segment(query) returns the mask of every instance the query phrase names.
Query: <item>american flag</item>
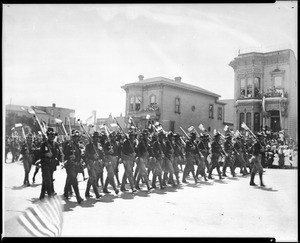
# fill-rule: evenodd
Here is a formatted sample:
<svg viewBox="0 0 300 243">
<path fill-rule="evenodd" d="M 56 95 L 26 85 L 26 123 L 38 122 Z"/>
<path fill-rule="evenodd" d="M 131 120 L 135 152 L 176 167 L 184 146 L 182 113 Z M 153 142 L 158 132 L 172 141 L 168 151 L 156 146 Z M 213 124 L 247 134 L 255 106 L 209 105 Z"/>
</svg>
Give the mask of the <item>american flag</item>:
<svg viewBox="0 0 300 243">
<path fill-rule="evenodd" d="M 18 223 L 25 228 L 28 233 L 33 236 L 38 237 L 58 237 L 61 235 L 63 223 L 63 209 L 62 200 L 60 196 L 56 196 L 49 199 L 45 199 L 34 205 L 25 210 L 18 218 Z"/>
</svg>

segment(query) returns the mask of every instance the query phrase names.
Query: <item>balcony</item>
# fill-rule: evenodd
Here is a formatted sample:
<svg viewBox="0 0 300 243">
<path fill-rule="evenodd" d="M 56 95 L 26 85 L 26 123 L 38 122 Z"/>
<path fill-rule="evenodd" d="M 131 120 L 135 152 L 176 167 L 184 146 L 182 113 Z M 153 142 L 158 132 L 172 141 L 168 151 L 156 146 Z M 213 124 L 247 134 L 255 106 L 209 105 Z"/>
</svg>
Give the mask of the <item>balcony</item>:
<svg viewBox="0 0 300 243">
<path fill-rule="evenodd" d="M 138 118 L 146 119 L 146 116 L 149 115 L 151 119 L 158 118 L 159 118 L 160 114 L 160 112 L 159 107 L 155 104 L 151 105 L 150 104 L 147 108 L 138 110 L 133 110 L 128 112 L 128 116 L 130 116 Z"/>
</svg>

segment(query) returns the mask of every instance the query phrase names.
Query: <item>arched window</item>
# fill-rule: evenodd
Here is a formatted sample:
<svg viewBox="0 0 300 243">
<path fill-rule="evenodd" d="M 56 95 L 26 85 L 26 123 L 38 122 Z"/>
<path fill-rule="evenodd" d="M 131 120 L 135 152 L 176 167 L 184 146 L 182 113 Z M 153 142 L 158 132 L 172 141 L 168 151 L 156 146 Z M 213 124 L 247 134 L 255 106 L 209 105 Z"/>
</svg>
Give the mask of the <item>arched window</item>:
<svg viewBox="0 0 300 243">
<path fill-rule="evenodd" d="M 134 109 L 134 97 L 133 96 L 131 97 L 130 98 L 129 111 L 133 111 Z"/>
<path fill-rule="evenodd" d="M 260 128 L 260 113 L 256 113 L 258 112 L 254 113 L 254 132 L 259 132 Z"/>
<path fill-rule="evenodd" d="M 253 97 L 253 90 L 252 92 L 253 86 L 253 82 L 252 78 L 248 78 L 247 81 L 247 97 Z"/>
<path fill-rule="evenodd" d="M 254 80 L 254 97 L 259 97 L 260 91 L 260 78 L 259 77 L 255 77 Z"/>
<path fill-rule="evenodd" d="M 150 105 L 152 105 L 156 104 L 156 96 L 155 95 L 151 95 L 150 98 Z"/>
<path fill-rule="evenodd" d="M 141 102 L 141 97 L 135 97 L 135 111 L 139 111 L 141 109 L 141 105 L 142 101 Z"/>
<path fill-rule="evenodd" d="M 176 97 L 178 98 L 175 98 L 175 113 L 181 114 L 180 113 L 180 98 Z"/>
<path fill-rule="evenodd" d="M 247 112 L 246 115 L 246 124 L 251 130 L 251 121 L 252 117 L 251 116 L 251 112 Z"/>
<path fill-rule="evenodd" d="M 243 99 L 246 95 L 246 81 L 243 77 L 243 79 L 241 79 L 241 83 L 240 94 Z"/>
</svg>

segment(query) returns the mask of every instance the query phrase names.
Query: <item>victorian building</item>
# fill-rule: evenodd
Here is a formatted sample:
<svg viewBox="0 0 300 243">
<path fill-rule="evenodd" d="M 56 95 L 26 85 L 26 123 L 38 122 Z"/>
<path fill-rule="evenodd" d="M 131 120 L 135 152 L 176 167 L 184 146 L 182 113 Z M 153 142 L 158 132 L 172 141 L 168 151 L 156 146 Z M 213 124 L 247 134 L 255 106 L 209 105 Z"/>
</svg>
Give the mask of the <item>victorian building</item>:
<svg viewBox="0 0 300 243">
<path fill-rule="evenodd" d="M 234 98 L 235 102 L 234 125 L 234 129 L 241 129 L 241 125 L 244 121 L 250 129 L 255 132 L 260 131 L 263 127 L 267 126 L 271 131 L 276 132 L 283 130 L 292 138 L 297 141 L 297 135 L 298 129 L 297 124 L 297 101 L 298 97 L 297 88 L 297 71 L 296 67 L 297 63 L 294 52 L 289 49 L 263 53 L 255 52 L 240 54 L 229 64 L 234 70 Z"/>
<path fill-rule="evenodd" d="M 126 92 L 126 107 L 125 109 L 127 118 L 131 117 L 138 128 L 147 128 L 149 120 L 158 121 L 166 131 L 181 132 L 180 127 L 181 127 L 186 131 L 190 126 L 194 126 L 199 131 L 198 125 L 202 124 L 208 131 L 213 131 L 213 129 L 222 130 L 224 127 L 224 107 L 225 103 L 219 101 L 219 95 L 196 86 L 181 82 L 181 77 L 177 77 L 173 79 L 162 77 L 157 77 L 145 79 L 141 74 L 139 77 L 139 81 L 126 84 L 122 87 Z"/>
</svg>

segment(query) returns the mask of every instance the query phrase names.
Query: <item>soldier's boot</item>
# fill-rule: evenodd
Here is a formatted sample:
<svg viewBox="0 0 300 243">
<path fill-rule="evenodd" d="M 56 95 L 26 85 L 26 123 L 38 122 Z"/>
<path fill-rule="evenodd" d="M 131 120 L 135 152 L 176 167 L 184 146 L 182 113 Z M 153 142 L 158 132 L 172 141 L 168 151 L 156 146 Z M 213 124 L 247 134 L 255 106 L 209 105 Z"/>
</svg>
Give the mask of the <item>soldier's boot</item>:
<svg viewBox="0 0 300 243">
<path fill-rule="evenodd" d="M 259 174 L 260 181 L 260 185 L 261 187 L 265 187 L 265 185 L 263 184 L 263 180 L 262 176 L 263 178 L 263 174 L 261 171 Z"/>
<path fill-rule="evenodd" d="M 141 188 L 140 189 L 139 184 L 141 177 L 140 173 L 139 173 L 136 179 L 135 184 L 135 188 L 138 190 L 142 189 Z"/>
<path fill-rule="evenodd" d="M 196 185 L 198 182 L 198 180 L 197 179 L 194 171 L 191 171 L 192 175 L 194 179 Z"/>
<path fill-rule="evenodd" d="M 204 178 L 205 181 L 209 181 L 208 180 L 206 176 L 205 169 L 204 169 L 201 174 Z"/>
<path fill-rule="evenodd" d="M 120 193 L 119 192 L 118 188 L 117 187 L 116 183 L 114 179 L 114 176 L 112 176 L 109 178 L 109 182 L 113 188 L 116 194 Z"/>
<path fill-rule="evenodd" d="M 166 183 L 168 179 L 167 174 L 167 172 L 164 172 L 162 182 L 162 186 L 166 186 Z"/>
<path fill-rule="evenodd" d="M 251 174 L 250 183 L 249 182 L 250 186 L 258 186 L 254 183 L 255 173 L 252 172 Z"/>
<path fill-rule="evenodd" d="M 126 179 L 126 175 L 124 172 L 122 179 L 122 181 L 120 189 L 122 192 L 128 191 L 125 187 L 126 182 L 127 178 Z"/>
<path fill-rule="evenodd" d="M 76 184 L 74 185 L 73 183 L 73 188 L 75 193 L 78 204 L 82 204 L 81 203 L 83 200 L 80 195 L 78 185 Z"/>
<path fill-rule="evenodd" d="M 152 188 L 157 188 L 156 184 L 156 180 L 157 176 L 153 174 L 152 181 Z"/>
<path fill-rule="evenodd" d="M 223 166 L 222 171 L 222 175 L 223 177 L 227 177 L 226 172 L 227 166 Z"/>
<path fill-rule="evenodd" d="M 231 173 L 232 177 L 236 177 L 235 170 L 232 166 L 230 169 L 231 169 Z"/>
<path fill-rule="evenodd" d="M 149 191 L 153 188 L 150 186 L 149 180 L 146 174 L 143 178 L 146 184 L 148 192 Z"/>
<path fill-rule="evenodd" d="M 170 173 L 169 176 L 169 182 L 170 180 L 169 184 L 171 184 L 174 188 L 176 185 L 176 184 L 174 180 L 174 176 L 173 173 Z"/>
<path fill-rule="evenodd" d="M 219 177 L 220 181 L 222 179 L 224 179 L 221 174 L 220 168 L 218 167 L 217 166 L 217 170 Z"/>
<path fill-rule="evenodd" d="M 90 195 L 91 182 L 90 179 L 88 179 L 85 193 L 85 197 L 92 197 L 92 195 Z M 65 196 L 66 198 L 66 195 Z"/>
<path fill-rule="evenodd" d="M 186 179 L 187 173 L 185 169 L 183 172 L 182 181 L 183 183 L 187 183 Z"/>
<path fill-rule="evenodd" d="M 160 189 L 164 189 L 165 187 L 164 188 L 163 183 L 161 175 L 158 176 L 158 177 L 160 185 Z"/>
<path fill-rule="evenodd" d="M 213 167 L 212 165 L 209 169 L 208 174 L 208 179 L 213 179 L 212 175 Z"/>
<path fill-rule="evenodd" d="M 109 192 L 107 188 L 109 183 L 109 178 L 108 175 L 105 181 L 105 183 L 103 187 L 103 193 L 110 193 L 110 190 Z"/>
<path fill-rule="evenodd" d="M 96 183 L 93 183 L 92 187 L 96 197 L 96 199 L 99 199 L 101 196 L 98 190 L 97 185 Z"/>
<path fill-rule="evenodd" d="M 117 185 L 120 186 L 121 184 L 119 179 L 119 175 L 118 172 L 115 172 L 115 176 L 117 181 Z"/>
<path fill-rule="evenodd" d="M 176 178 L 177 185 L 180 185 L 179 173 L 175 172 L 177 173 L 174 173 Z"/>
</svg>

